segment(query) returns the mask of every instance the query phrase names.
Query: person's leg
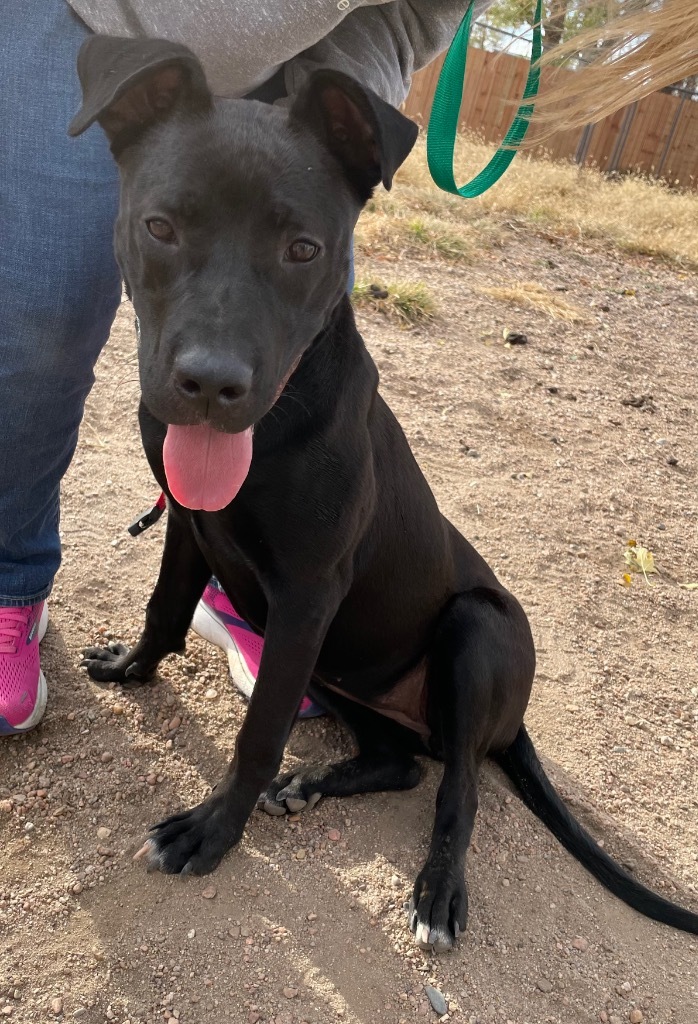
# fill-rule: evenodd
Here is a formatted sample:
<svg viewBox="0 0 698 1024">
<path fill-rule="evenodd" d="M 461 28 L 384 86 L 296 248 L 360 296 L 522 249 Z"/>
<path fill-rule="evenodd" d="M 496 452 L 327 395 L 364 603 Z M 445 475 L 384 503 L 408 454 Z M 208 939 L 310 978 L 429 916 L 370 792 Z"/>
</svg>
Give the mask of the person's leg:
<svg viewBox="0 0 698 1024">
<path fill-rule="evenodd" d="M 111 243 L 118 199 L 118 175 L 102 132 L 96 126 L 78 140 L 68 139 L 66 127 L 81 102 L 75 59 L 88 30 L 72 13 L 65 0 L 27 0 L 21 5 L 9 5 L 3 14 L 0 49 L 3 83 L 0 93 L 0 409 L 0 731 L 11 731 L 20 710 L 11 701 L 9 681 L 39 674 L 36 643 L 43 606 L 61 560 L 58 528 L 60 483 L 75 449 L 85 400 L 93 381 L 93 366 L 107 338 L 120 299 L 121 283 Z M 38 698 L 25 688 L 16 698 L 24 712 Z M 34 650 L 28 665 L 25 649 L 18 663 L 12 649 L 24 646 Z M 37 724 L 30 715 L 19 722 Z"/>
</svg>

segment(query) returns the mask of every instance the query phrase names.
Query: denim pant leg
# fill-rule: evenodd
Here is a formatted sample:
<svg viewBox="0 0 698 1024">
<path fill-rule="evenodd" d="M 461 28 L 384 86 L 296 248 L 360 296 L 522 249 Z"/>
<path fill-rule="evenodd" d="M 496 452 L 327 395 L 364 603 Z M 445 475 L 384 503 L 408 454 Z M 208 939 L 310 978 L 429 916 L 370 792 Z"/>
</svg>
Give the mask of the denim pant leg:
<svg viewBox="0 0 698 1024">
<path fill-rule="evenodd" d="M 118 177 L 105 137 L 96 125 L 78 139 L 68 139 L 66 127 L 81 102 L 75 59 L 88 30 L 63 0 L 26 0 L 4 5 L 0 38 L 0 65 L 3 69 L 0 111 L 0 605 L 23 605 L 47 596 L 61 559 L 58 531 L 60 482 L 74 454 L 84 403 L 93 382 L 93 366 L 107 338 L 120 298 L 120 277 L 113 253 L 112 235 L 118 200 Z"/>
</svg>

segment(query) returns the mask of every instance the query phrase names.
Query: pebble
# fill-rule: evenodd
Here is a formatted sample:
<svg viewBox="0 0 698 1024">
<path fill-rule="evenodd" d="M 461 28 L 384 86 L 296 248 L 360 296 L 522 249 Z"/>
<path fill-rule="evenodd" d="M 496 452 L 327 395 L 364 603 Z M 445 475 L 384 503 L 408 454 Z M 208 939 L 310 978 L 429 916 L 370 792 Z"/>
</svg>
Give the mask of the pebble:
<svg viewBox="0 0 698 1024">
<path fill-rule="evenodd" d="M 29 832 L 33 831 L 35 827 L 33 823 L 31 822 L 26 822 L 24 826 L 24 830 L 25 832 Z"/>
<path fill-rule="evenodd" d="M 583 952 L 587 951 L 588 947 L 588 942 L 584 937 L 577 936 L 572 940 L 571 944 L 572 948 L 576 949 Z"/>
<path fill-rule="evenodd" d="M 305 859 L 307 855 L 307 851 L 305 849 L 301 848 L 296 852 L 295 856 L 297 860 L 303 860 Z"/>
<path fill-rule="evenodd" d="M 182 720 L 180 716 L 176 716 L 171 719 L 168 725 L 168 731 L 173 731 L 178 730 L 182 723 Z"/>
<path fill-rule="evenodd" d="M 53 1015 L 57 1016 L 62 1013 L 63 1009 L 63 999 L 60 997 L 54 997 L 50 1003 L 50 1010 Z"/>
<path fill-rule="evenodd" d="M 4 813 L 11 813 L 13 806 L 12 800 L 8 799 L 4 799 L 0 801 L 0 811 Z"/>
<path fill-rule="evenodd" d="M 641 1010 L 637 1009 L 632 1009 L 629 1014 L 629 1020 L 630 1024 L 641 1024 L 644 1020 L 644 1016 Z"/>
<path fill-rule="evenodd" d="M 187 936 L 188 939 L 192 939 L 196 937 L 196 930 L 192 928 L 188 931 Z"/>
<path fill-rule="evenodd" d="M 100 759 L 102 763 L 106 764 L 111 762 L 113 759 L 113 754 L 105 750 L 102 754 Z"/>
<path fill-rule="evenodd" d="M 545 993 L 551 992 L 553 987 L 552 983 L 546 978 L 539 978 L 536 983 L 536 987 L 541 991 Z"/>
<path fill-rule="evenodd" d="M 209 900 L 214 898 L 217 894 L 217 890 L 215 886 L 209 885 L 201 891 L 201 896 L 205 899 Z"/>
<path fill-rule="evenodd" d="M 436 988 L 430 985 L 425 985 L 424 990 L 434 1011 L 440 1016 L 444 1015 L 448 1009 L 447 1003 L 442 993 Z"/>
<path fill-rule="evenodd" d="M 296 998 L 299 993 L 297 989 L 290 987 L 284 987 L 282 991 L 285 998 L 290 999 Z"/>
<path fill-rule="evenodd" d="M 335 829 L 330 829 L 328 832 L 328 837 L 330 841 L 336 842 L 341 839 L 341 834 L 339 830 Z"/>
<path fill-rule="evenodd" d="M 205 698 L 209 700 L 213 700 L 217 698 L 217 691 L 213 688 L 208 688 L 204 693 Z"/>
<path fill-rule="evenodd" d="M 100 840 L 104 840 L 108 839 L 111 835 L 111 829 L 104 826 L 100 826 L 97 830 L 97 838 Z"/>
<path fill-rule="evenodd" d="M 0 1013 L 8 1017 L 12 1015 L 13 1011 L 13 1007 L 8 1005 L 8 1006 L 3 1007 Z"/>
<path fill-rule="evenodd" d="M 81 882 L 78 882 L 73 885 L 72 890 L 73 894 L 78 895 L 83 892 L 83 886 Z"/>
</svg>

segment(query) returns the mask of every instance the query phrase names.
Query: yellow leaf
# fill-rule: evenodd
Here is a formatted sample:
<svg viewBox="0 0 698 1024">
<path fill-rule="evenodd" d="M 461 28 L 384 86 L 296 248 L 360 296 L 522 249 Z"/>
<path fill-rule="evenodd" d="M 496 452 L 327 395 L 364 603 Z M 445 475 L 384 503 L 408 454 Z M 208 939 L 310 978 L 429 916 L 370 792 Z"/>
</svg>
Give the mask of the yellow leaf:
<svg viewBox="0 0 698 1024">
<path fill-rule="evenodd" d="M 654 556 L 648 549 L 635 543 L 628 542 L 628 546 L 624 554 L 625 561 L 631 570 L 641 571 L 647 584 L 651 585 L 647 579 L 648 575 L 656 573 L 657 571 L 654 564 Z"/>
<path fill-rule="evenodd" d="M 636 295 L 636 289 L 634 288 L 626 288 L 622 290 L 622 295 L 632 297 Z"/>
<path fill-rule="evenodd" d="M 624 573 L 620 581 L 618 581 L 621 586 L 627 587 L 631 586 L 632 580 L 632 576 L 628 573 Z"/>
<path fill-rule="evenodd" d="M 678 587 L 691 591 L 698 590 L 698 583 L 680 583 Z"/>
<path fill-rule="evenodd" d="M 633 539 L 629 539 L 627 542 L 627 546 L 632 548 L 636 547 L 637 542 Z"/>
</svg>

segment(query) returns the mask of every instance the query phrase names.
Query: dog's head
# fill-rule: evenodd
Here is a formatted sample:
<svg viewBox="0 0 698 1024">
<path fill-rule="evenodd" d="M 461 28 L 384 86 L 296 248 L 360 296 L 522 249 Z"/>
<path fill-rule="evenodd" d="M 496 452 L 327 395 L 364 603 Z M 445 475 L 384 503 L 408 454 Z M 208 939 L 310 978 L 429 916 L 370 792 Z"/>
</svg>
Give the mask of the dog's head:
<svg viewBox="0 0 698 1024">
<path fill-rule="evenodd" d="M 144 404 L 157 419 L 170 426 L 164 450 L 174 477 L 182 477 L 173 492 L 184 504 L 206 508 L 229 497 L 230 490 L 194 500 L 194 480 L 207 450 L 217 453 L 219 477 L 235 465 L 239 476 L 251 456 L 251 428 L 273 405 L 303 353 L 326 326 L 346 289 L 352 232 L 360 210 L 380 182 L 389 188 L 394 174 L 415 143 L 416 128 L 406 117 L 346 76 L 329 70 L 316 72 L 287 110 L 245 100 L 213 101 L 199 60 L 186 47 L 160 40 L 135 40 L 94 36 L 81 47 L 78 63 L 84 103 L 69 127 L 76 136 L 98 120 L 108 138 L 121 173 L 121 199 L 115 234 L 117 257 L 138 318 L 140 378 Z"/>
</svg>

